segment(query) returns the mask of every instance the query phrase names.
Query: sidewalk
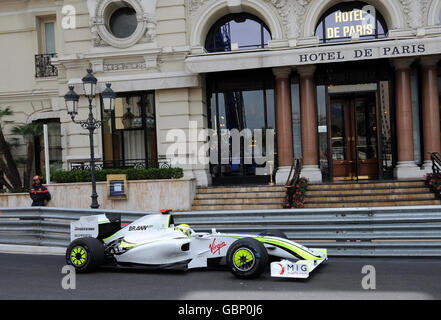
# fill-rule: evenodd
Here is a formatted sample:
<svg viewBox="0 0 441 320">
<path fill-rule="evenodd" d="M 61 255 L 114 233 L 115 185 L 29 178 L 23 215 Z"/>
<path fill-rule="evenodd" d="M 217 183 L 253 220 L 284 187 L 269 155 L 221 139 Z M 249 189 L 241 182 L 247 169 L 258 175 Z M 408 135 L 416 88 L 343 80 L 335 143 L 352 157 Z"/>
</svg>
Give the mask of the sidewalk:
<svg viewBox="0 0 441 320">
<path fill-rule="evenodd" d="M 18 245 L 0 244 L 0 253 L 19 254 L 28 254 L 51 255 L 64 255 L 66 251 L 66 248 L 60 247 L 54 247 L 36 246 L 22 245 Z"/>
</svg>

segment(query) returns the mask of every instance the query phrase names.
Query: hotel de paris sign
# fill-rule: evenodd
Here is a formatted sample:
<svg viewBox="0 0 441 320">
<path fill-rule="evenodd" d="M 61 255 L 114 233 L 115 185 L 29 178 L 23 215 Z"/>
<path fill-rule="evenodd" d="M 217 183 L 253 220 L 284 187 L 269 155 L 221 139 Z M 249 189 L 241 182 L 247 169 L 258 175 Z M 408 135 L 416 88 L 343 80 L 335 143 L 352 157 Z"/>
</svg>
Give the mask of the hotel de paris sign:
<svg viewBox="0 0 441 320">
<path fill-rule="evenodd" d="M 224 71 L 231 70 L 237 70 L 307 65 L 377 59 L 389 58 L 412 57 L 441 54 L 441 37 L 431 37 L 433 38 L 415 39 L 391 40 L 389 39 L 351 43 L 327 45 L 280 50 L 272 50 L 257 52 L 240 52 L 232 54 L 212 55 L 205 55 L 189 56 L 186 60 L 186 67 L 188 72 L 195 73 L 203 73 Z"/>
<path fill-rule="evenodd" d="M 348 61 L 362 59 L 390 58 L 408 56 L 414 56 L 428 54 L 426 44 L 422 43 L 414 43 L 412 44 L 407 44 L 388 46 L 375 46 L 370 47 L 363 45 L 356 46 L 359 48 L 345 48 L 341 50 L 322 50 L 319 52 L 299 53 L 297 62 L 298 64 L 321 63 L 331 62 Z"/>
</svg>

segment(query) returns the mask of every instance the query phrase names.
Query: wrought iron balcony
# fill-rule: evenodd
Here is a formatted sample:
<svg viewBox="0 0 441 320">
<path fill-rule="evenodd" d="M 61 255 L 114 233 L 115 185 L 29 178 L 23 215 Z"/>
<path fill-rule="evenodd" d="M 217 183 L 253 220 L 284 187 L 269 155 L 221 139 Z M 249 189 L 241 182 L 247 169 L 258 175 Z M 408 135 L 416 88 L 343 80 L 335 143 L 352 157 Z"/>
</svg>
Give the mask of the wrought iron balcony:
<svg viewBox="0 0 441 320">
<path fill-rule="evenodd" d="M 56 54 L 38 54 L 36 55 L 35 56 L 35 76 L 36 78 L 40 78 L 53 77 L 58 76 L 58 71 L 56 67 L 51 64 L 51 58 L 56 57 Z"/>
<path fill-rule="evenodd" d="M 160 168 L 171 168 L 171 161 L 168 159 L 133 159 L 127 160 L 117 160 L 95 161 L 95 170 L 110 169 L 124 169 L 133 168 L 137 169 Z M 70 163 L 70 171 L 79 170 L 91 170 L 89 159 L 84 161 L 76 161 Z"/>
</svg>

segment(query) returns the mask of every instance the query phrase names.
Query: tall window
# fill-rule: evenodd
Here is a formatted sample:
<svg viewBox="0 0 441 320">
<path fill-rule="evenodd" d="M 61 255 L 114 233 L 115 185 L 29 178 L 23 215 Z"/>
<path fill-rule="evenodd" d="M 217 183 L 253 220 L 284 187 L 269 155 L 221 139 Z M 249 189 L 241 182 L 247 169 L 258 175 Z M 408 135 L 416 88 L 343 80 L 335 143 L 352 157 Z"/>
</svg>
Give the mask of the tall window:
<svg viewBox="0 0 441 320">
<path fill-rule="evenodd" d="M 144 168 L 157 166 L 156 126 L 155 117 L 155 108 L 154 93 L 146 92 L 121 94 L 115 99 L 115 109 L 110 120 L 103 127 L 103 140 L 104 162 L 105 166 L 110 167 L 142 167 Z"/>
<path fill-rule="evenodd" d="M 45 49 L 45 53 L 48 54 L 54 54 L 56 53 L 55 44 L 55 23 L 53 22 L 47 22 L 45 23 L 44 24 L 44 33 Z"/>
<path fill-rule="evenodd" d="M 56 56 L 56 20 L 55 16 L 47 16 L 43 17 L 39 17 L 37 20 L 38 30 L 38 44 L 39 42 L 38 54 L 35 55 L 35 75 L 37 78 L 54 77 L 58 75 L 57 68 L 51 64 L 51 59 Z"/>
<path fill-rule="evenodd" d="M 336 42 L 349 41 L 354 38 L 364 40 L 385 38 L 387 34 L 387 26 L 384 19 L 375 7 L 363 2 L 355 1 L 357 2 L 346 2 L 338 4 L 327 11 L 322 17 L 316 29 L 316 34 L 319 38 L 321 43 L 332 43 Z"/>
<path fill-rule="evenodd" d="M 238 14 L 231 14 L 223 17 L 214 24 L 210 30 L 206 39 L 205 47 L 208 52 L 220 52 L 229 51 L 237 49 L 241 50 L 260 49 L 266 48 L 271 37 L 268 27 L 258 18 L 252 15 L 244 13 L 240 13 Z"/>
<path fill-rule="evenodd" d="M 38 27 L 39 41 L 39 54 L 55 54 L 56 52 L 56 23 L 56 16 L 44 16 L 37 19 L 38 23 L 39 29 Z"/>
</svg>

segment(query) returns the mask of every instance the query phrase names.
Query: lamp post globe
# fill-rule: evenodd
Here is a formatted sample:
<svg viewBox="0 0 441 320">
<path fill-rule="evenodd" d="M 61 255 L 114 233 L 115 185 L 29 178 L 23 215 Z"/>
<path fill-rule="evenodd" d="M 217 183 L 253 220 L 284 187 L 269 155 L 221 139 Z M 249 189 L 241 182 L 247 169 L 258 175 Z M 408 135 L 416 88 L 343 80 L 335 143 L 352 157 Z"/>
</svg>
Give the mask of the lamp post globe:
<svg viewBox="0 0 441 320">
<path fill-rule="evenodd" d="M 116 96 L 115 92 L 111 89 L 111 83 L 106 83 L 106 88 L 101 94 L 103 100 L 103 104 L 104 112 L 111 114 L 114 109 L 114 104 Z"/>
<path fill-rule="evenodd" d="M 90 99 L 93 99 L 95 96 L 96 92 L 97 78 L 93 75 L 92 71 L 93 73 L 92 69 L 87 69 L 87 75 L 82 78 L 83 86 L 85 95 Z"/>
<path fill-rule="evenodd" d="M 68 114 L 71 116 L 76 116 L 78 112 L 78 105 L 79 97 L 74 90 L 74 86 L 70 84 L 69 89 L 69 90 L 64 97 L 67 109 Z"/>
</svg>

